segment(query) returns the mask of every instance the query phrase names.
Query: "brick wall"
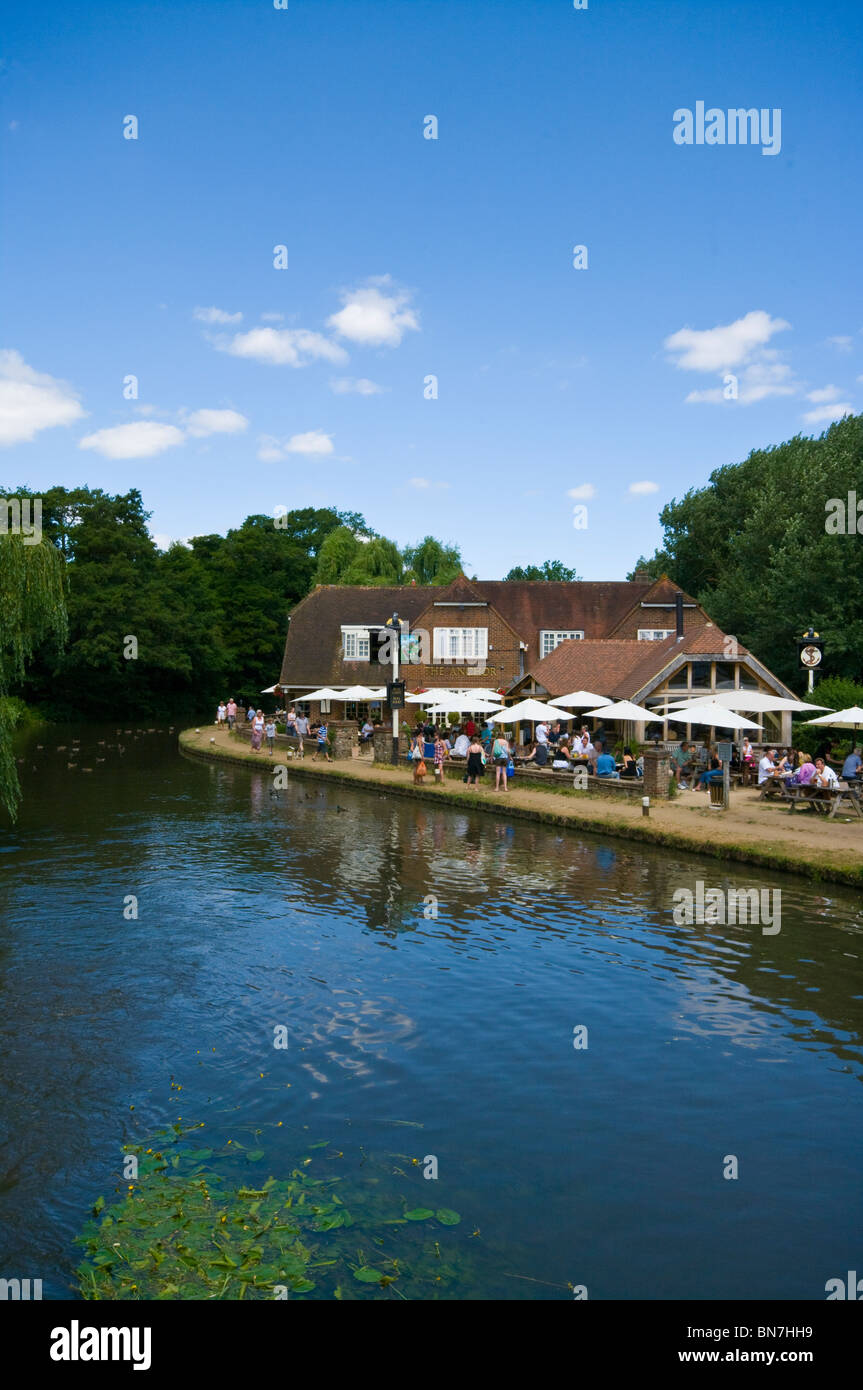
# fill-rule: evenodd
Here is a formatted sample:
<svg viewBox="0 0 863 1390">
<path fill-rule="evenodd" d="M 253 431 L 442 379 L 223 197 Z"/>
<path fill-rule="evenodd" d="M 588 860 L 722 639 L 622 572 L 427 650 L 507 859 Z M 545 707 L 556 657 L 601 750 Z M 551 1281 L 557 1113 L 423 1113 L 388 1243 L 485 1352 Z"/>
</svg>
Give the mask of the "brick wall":
<svg viewBox="0 0 863 1390">
<path fill-rule="evenodd" d="M 637 640 L 639 629 L 665 629 L 674 633 L 676 629 L 676 614 L 674 609 L 654 608 L 642 609 L 638 606 L 614 632 L 614 640 Z M 707 614 L 701 609 L 684 608 L 684 632 L 686 633 L 703 628 L 709 621 Z"/>
<path fill-rule="evenodd" d="M 430 660 L 421 664 L 412 664 L 402 670 L 409 684 L 416 687 L 449 686 L 508 688 L 519 675 L 519 638 L 493 608 L 436 608 L 432 606 L 419 616 L 411 629 L 415 635 L 420 629 L 428 634 L 426 647 L 429 658 L 433 655 L 434 628 L 479 627 L 488 629 L 488 654 L 485 665 L 437 663 Z"/>
</svg>

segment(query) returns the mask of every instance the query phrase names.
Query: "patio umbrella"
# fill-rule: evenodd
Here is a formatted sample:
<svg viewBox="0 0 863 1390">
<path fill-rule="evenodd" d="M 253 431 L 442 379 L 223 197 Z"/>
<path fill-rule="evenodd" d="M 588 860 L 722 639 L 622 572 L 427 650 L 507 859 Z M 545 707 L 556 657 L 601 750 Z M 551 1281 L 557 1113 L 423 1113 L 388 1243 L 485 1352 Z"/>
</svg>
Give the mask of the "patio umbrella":
<svg viewBox="0 0 863 1390">
<path fill-rule="evenodd" d="M 587 711 L 590 717 L 628 722 L 646 722 L 659 719 L 661 723 L 662 716 L 651 710 L 627 701 L 620 701 Z"/>
<path fill-rule="evenodd" d="M 438 700 L 426 708 L 429 714 L 462 713 L 466 710 L 474 710 L 478 712 L 489 712 L 499 708 L 499 703 L 486 700 L 480 700 L 470 697 L 470 703 L 466 703 L 465 697 L 452 696 L 446 699 Z"/>
<path fill-rule="evenodd" d="M 276 684 L 263 690 L 259 693 L 274 693 L 279 688 Z"/>
<path fill-rule="evenodd" d="M 720 692 L 715 695 L 678 700 L 667 705 L 668 709 L 710 704 L 748 712 L 803 712 L 811 710 L 830 708 L 801 701 L 779 697 L 768 692 L 735 690 L 726 692 Z"/>
<path fill-rule="evenodd" d="M 347 688 L 334 698 L 336 698 L 342 701 L 360 701 L 375 700 L 383 698 L 386 692 L 383 688 L 375 689 L 360 685 L 356 685 Z"/>
<path fill-rule="evenodd" d="M 341 692 L 325 687 L 302 697 L 305 701 L 337 701 L 343 698 Z"/>
<path fill-rule="evenodd" d="M 735 711 L 717 703 L 697 702 L 674 712 L 669 710 L 665 717 L 670 721 L 688 724 L 702 725 L 733 730 L 760 729 L 762 726 L 747 719 Z"/>
<path fill-rule="evenodd" d="M 426 705 L 440 699 L 450 697 L 458 692 L 450 689 L 438 688 L 431 688 L 418 693 L 409 694 L 405 696 L 406 703 L 413 703 Z"/>
<path fill-rule="evenodd" d="M 511 707 L 499 709 L 491 716 L 494 722 L 505 724 L 512 723 L 543 721 L 550 719 L 570 721 L 573 717 L 570 711 L 560 709 L 553 705 L 540 702 L 534 699 L 526 699 Z"/>
<path fill-rule="evenodd" d="M 863 724 L 863 709 L 857 706 L 854 706 L 810 720 L 806 721 L 809 725 L 819 726 L 850 728 L 854 730 L 854 745 L 857 741 L 856 736 L 857 731 Z"/>
<path fill-rule="evenodd" d="M 574 708 L 585 708 L 602 705 L 606 697 L 593 694 L 587 691 L 581 690 L 559 697 L 554 697 L 554 703 L 559 706 L 564 706 Z"/>
</svg>

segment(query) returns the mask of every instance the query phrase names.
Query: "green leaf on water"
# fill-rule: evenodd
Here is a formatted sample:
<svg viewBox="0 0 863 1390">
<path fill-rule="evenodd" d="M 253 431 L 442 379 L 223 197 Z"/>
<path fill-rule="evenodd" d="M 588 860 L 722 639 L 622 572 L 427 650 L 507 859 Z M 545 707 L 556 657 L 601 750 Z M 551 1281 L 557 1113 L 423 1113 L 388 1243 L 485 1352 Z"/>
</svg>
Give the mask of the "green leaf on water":
<svg viewBox="0 0 863 1390">
<path fill-rule="evenodd" d="M 441 1208 L 434 1213 L 442 1225 L 453 1226 L 460 1223 L 461 1219 L 460 1214 L 451 1209 Z"/>
<path fill-rule="evenodd" d="M 434 1217 L 435 1213 L 431 1209 L 423 1208 L 417 1208 L 404 1213 L 406 1219 L 413 1221 L 421 1221 Z"/>
<path fill-rule="evenodd" d="M 364 1266 L 354 1271 L 354 1278 L 365 1283 L 378 1283 L 385 1277 L 381 1272 L 367 1266 Z"/>
<path fill-rule="evenodd" d="M 100 1196 L 93 1205 L 93 1214 L 96 1215 L 101 1212 L 105 1205 L 105 1200 L 103 1196 Z"/>
<path fill-rule="evenodd" d="M 251 1162 L 258 1162 L 265 1157 L 264 1150 L 256 1150 L 248 1151 L 246 1157 Z"/>
</svg>

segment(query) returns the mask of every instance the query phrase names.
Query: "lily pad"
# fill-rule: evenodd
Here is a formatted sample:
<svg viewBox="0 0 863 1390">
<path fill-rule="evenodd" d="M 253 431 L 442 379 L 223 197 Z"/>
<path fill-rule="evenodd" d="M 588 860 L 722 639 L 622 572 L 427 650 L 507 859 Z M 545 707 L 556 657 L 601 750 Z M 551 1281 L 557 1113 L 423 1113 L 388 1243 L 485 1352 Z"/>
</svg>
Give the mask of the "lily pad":
<svg viewBox="0 0 863 1390">
<path fill-rule="evenodd" d="M 436 1219 L 446 1226 L 453 1226 L 460 1223 L 461 1219 L 460 1214 L 451 1209 L 441 1208 L 435 1212 Z"/>
<path fill-rule="evenodd" d="M 384 1277 L 381 1271 L 376 1270 L 367 1266 L 362 1266 L 354 1272 L 354 1278 L 365 1283 L 379 1283 Z"/>
<path fill-rule="evenodd" d="M 404 1213 L 406 1219 L 413 1221 L 420 1221 L 432 1218 L 436 1214 L 433 1210 L 426 1208 L 416 1208 Z"/>
</svg>

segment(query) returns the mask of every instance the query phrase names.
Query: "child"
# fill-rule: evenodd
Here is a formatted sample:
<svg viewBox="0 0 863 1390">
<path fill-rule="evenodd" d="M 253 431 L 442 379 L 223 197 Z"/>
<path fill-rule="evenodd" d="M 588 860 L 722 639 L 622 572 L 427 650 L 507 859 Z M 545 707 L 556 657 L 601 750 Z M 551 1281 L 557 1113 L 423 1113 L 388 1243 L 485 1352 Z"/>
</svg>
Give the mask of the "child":
<svg viewBox="0 0 863 1390">
<path fill-rule="evenodd" d="M 317 761 L 321 752 L 323 752 L 328 762 L 332 761 L 329 753 L 328 744 L 328 732 L 327 725 L 322 721 L 318 727 L 316 737 L 317 741 L 316 750 L 312 760 Z"/>
<path fill-rule="evenodd" d="M 447 745 L 439 733 L 436 733 L 434 743 L 434 774 L 435 780 L 438 785 L 442 785 L 444 781 L 444 762 L 448 754 Z"/>
<path fill-rule="evenodd" d="M 276 735 L 276 724 L 271 716 L 265 726 L 265 732 L 267 740 L 268 752 L 271 757 L 273 756 L 275 733 Z"/>
</svg>

